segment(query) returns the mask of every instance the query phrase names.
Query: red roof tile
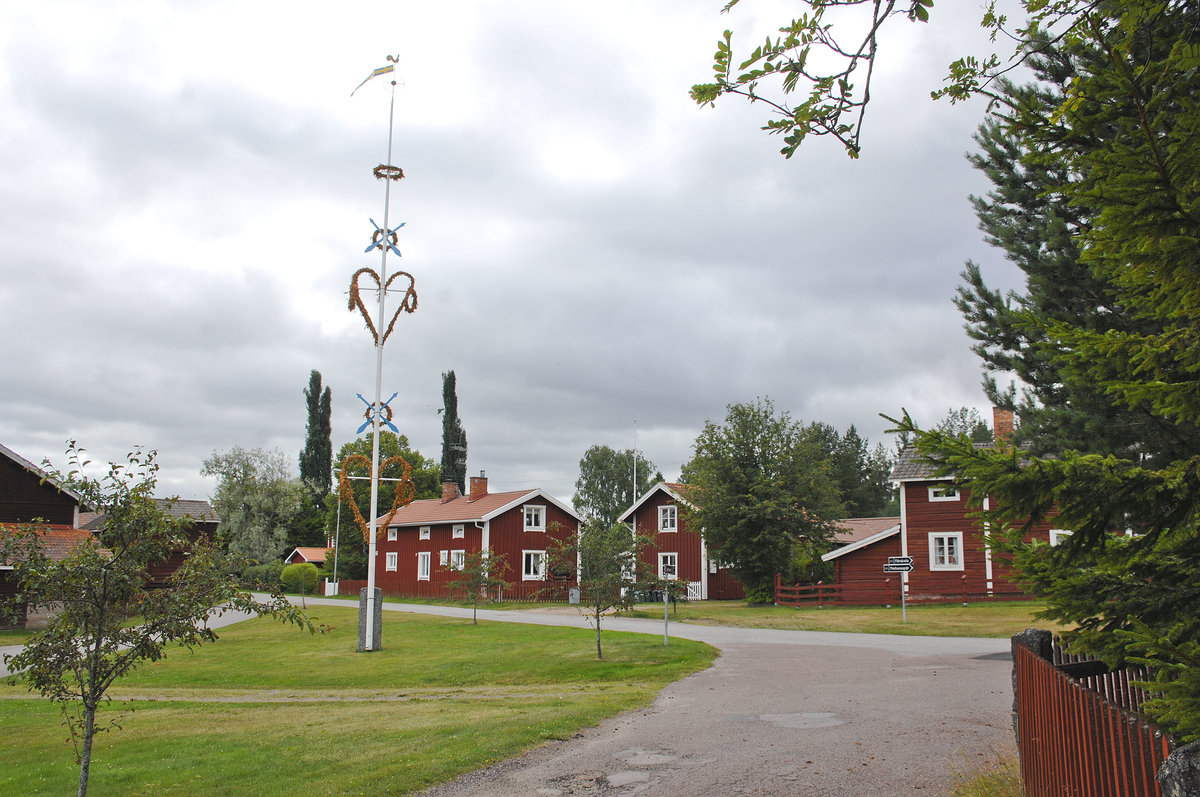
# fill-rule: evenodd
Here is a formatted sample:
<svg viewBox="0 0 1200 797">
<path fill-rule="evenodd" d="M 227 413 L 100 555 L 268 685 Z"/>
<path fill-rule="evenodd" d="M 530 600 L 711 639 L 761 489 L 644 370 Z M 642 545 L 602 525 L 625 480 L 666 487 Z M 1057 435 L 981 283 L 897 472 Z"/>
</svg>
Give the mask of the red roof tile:
<svg viewBox="0 0 1200 797">
<path fill-rule="evenodd" d="M 445 503 L 440 499 L 428 499 L 418 500 L 398 510 L 393 517 L 381 516 L 380 525 L 398 526 L 425 525 L 444 523 L 458 523 L 489 520 L 502 511 L 530 500 L 546 501 L 554 504 L 575 516 L 574 511 L 537 489 L 529 490 L 489 493 L 476 500 L 461 496 Z"/>
</svg>

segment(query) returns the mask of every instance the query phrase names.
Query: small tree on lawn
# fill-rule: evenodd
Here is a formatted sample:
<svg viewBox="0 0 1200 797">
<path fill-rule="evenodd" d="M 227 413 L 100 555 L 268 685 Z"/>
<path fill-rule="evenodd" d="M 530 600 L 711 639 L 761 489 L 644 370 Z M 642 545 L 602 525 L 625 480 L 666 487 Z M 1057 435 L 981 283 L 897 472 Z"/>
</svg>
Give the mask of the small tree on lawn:
<svg viewBox="0 0 1200 797">
<path fill-rule="evenodd" d="M 453 568 L 453 563 L 449 563 L 448 567 L 459 576 L 447 582 L 446 586 L 452 593 L 462 591 L 473 603 L 473 623 L 477 625 L 477 611 L 480 594 L 488 594 L 493 587 L 503 587 L 507 583 L 504 576 L 508 569 L 505 554 L 496 554 L 486 549 L 479 552 L 465 554 L 461 568 Z"/>
<path fill-rule="evenodd" d="M 306 608 L 305 595 L 314 591 L 319 579 L 318 569 L 314 564 L 306 562 L 291 564 L 284 568 L 281 574 L 280 579 L 287 589 L 301 593 L 302 599 L 302 606 Z"/>
<path fill-rule="evenodd" d="M 313 630 L 306 617 L 277 594 L 264 603 L 237 589 L 231 575 L 239 569 L 227 553 L 216 549 L 206 537 L 189 536 L 180 520 L 169 517 L 152 499 L 158 469 L 154 452 L 131 451 L 125 464 L 111 464 L 106 477 L 95 479 L 84 475 L 83 451 L 72 441 L 68 450 L 70 468 L 65 475 L 52 471 L 47 478 L 79 495 L 83 504 L 106 516 L 105 526 L 83 541 L 64 557 L 52 559 L 44 544 L 45 526 L 27 525 L 8 530 L 0 539 L 0 560 L 10 565 L 17 590 L 2 607 L 10 612 L 18 604 L 55 611 L 44 631 L 33 635 L 19 654 L 4 657 L 10 670 L 19 671 L 31 688 L 60 704 L 77 751 L 80 768 L 77 794 L 86 795 L 95 732 L 108 728 L 97 724 L 98 709 L 112 683 L 145 661 L 159 660 L 170 642 L 189 649 L 218 637 L 205 623 L 211 611 L 238 610 L 270 615 Z M 152 570 L 180 552 L 184 563 L 163 583 L 154 583 Z"/>
<path fill-rule="evenodd" d="M 601 624 L 604 613 L 613 608 L 624 609 L 634 605 L 637 582 L 650 580 L 652 576 L 647 567 L 638 559 L 637 552 L 643 547 L 653 543 L 652 537 L 636 536 L 627 525 L 619 523 L 611 525 L 589 523 L 584 525 L 577 537 L 552 541 L 549 555 L 551 569 L 558 571 L 578 571 L 581 594 L 581 607 L 596 631 L 597 658 L 602 660 Z"/>
</svg>

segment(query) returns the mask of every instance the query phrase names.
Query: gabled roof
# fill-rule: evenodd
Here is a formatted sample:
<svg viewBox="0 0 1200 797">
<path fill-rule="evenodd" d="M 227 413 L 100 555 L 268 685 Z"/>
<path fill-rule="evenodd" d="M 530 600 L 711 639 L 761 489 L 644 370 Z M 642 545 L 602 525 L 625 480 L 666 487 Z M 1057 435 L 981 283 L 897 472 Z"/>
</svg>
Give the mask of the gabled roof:
<svg viewBox="0 0 1200 797">
<path fill-rule="evenodd" d="M 170 517 L 176 519 L 187 518 L 200 523 L 219 523 L 219 517 L 209 502 L 205 500 L 175 499 L 153 499 L 156 505 Z M 102 528 L 106 516 L 92 512 L 84 513 L 80 512 L 80 527 L 95 531 Z"/>
<path fill-rule="evenodd" d="M 44 552 L 52 561 L 60 561 L 73 551 L 80 543 L 92 537 L 92 533 L 84 529 L 78 529 L 61 525 L 46 525 L 38 534 Z M 5 524 L 0 524 L 0 534 L 4 534 Z M 14 526 L 23 524 L 10 524 Z"/>
<path fill-rule="evenodd" d="M 323 562 L 326 560 L 328 549 L 324 547 L 297 547 L 285 558 L 290 561 L 297 553 L 303 558 L 305 562 Z"/>
<path fill-rule="evenodd" d="M 900 533 L 901 525 L 898 518 L 889 518 L 888 520 L 895 521 L 894 525 L 851 543 L 835 549 L 823 555 L 821 560 L 827 562 L 887 539 Z"/>
<path fill-rule="evenodd" d="M 688 497 L 694 493 L 695 488 L 691 485 L 663 481 L 658 483 L 652 487 L 618 518 L 618 522 L 627 522 L 641 506 L 659 491 L 663 491 L 678 502 L 686 505 L 690 508 L 695 509 L 695 505 Z"/>
<path fill-rule="evenodd" d="M 535 501 L 544 502 L 554 505 L 578 521 L 579 517 L 573 509 L 539 489 L 489 493 L 475 500 L 461 496 L 444 502 L 439 498 L 417 500 L 398 510 L 394 515 L 380 517 L 380 526 L 404 526 L 475 522 L 486 522 L 515 507 Z"/>
<path fill-rule="evenodd" d="M 84 500 L 78 493 L 62 485 L 47 475 L 43 470 L 0 443 L 0 455 L 4 456 L 31 473 L 42 479 L 59 491 L 69 496 L 82 505 Z"/>
<path fill-rule="evenodd" d="M 834 536 L 835 542 L 845 545 L 864 539 L 891 528 L 901 522 L 901 517 L 873 517 L 871 518 L 852 518 L 835 521 L 837 529 Z"/>
</svg>

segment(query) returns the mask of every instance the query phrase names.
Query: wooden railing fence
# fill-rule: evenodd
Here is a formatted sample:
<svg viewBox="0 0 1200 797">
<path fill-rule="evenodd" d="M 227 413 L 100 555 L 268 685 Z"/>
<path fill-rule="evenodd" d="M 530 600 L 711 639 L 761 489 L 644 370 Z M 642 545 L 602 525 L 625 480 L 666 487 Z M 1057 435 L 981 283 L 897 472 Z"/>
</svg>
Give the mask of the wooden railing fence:
<svg viewBox="0 0 1200 797">
<path fill-rule="evenodd" d="M 1143 667 L 1111 671 L 1101 663 L 1067 655 L 1048 631 L 1028 631 L 1013 638 L 1014 723 L 1026 797 L 1158 797 L 1164 793 L 1155 777 L 1173 749 L 1173 741 L 1138 712 L 1148 693 L 1132 683 L 1149 677 Z"/>
</svg>

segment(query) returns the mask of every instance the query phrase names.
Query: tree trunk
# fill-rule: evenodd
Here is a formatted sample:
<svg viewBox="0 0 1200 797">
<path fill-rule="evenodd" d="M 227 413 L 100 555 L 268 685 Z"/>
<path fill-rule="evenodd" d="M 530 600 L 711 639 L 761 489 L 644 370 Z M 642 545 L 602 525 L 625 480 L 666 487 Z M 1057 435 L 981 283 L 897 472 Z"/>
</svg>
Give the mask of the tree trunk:
<svg viewBox="0 0 1200 797">
<path fill-rule="evenodd" d="M 90 768 L 90 761 L 95 728 L 95 707 L 84 705 L 84 735 L 80 758 L 80 771 L 77 797 L 86 797 Z"/>
<path fill-rule="evenodd" d="M 601 620 L 602 612 L 597 610 L 596 617 L 596 636 L 597 658 L 602 660 L 601 637 Z"/>
</svg>

